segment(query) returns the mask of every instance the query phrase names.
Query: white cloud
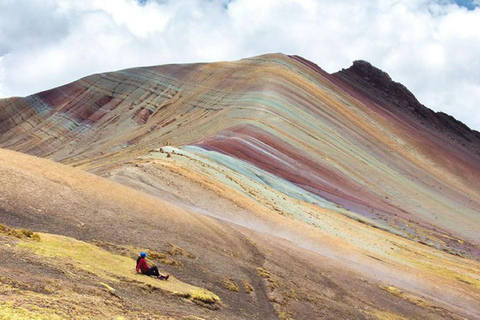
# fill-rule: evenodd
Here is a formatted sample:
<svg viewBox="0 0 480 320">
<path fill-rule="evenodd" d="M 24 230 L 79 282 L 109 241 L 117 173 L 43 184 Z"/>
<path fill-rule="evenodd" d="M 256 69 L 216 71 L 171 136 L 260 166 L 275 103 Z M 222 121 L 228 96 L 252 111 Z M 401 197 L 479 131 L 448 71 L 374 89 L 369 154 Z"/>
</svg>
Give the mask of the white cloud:
<svg viewBox="0 0 480 320">
<path fill-rule="evenodd" d="M 353 60 L 364 59 L 389 73 L 395 80 L 403 83 L 428 107 L 451 114 L 468 125 L 480 131 L 480 71 L 480 7 L 470 11 L 447 0 L 375 0 L 369 1 L 347 0 L 330 1 L 326 0 L 149 0 L 143 6 L 134 0 L 88 0 L 78 1 L 56 0 L 0 0 L 0 96 L 26 95 L 63 84 L 93 73 L 130 67 L 178 62 L 230 60 L 271 52 L 281 52 L 300 55 L 315 62 L 328 71 L 333 72 L 349 66 Z"/>
</svg>

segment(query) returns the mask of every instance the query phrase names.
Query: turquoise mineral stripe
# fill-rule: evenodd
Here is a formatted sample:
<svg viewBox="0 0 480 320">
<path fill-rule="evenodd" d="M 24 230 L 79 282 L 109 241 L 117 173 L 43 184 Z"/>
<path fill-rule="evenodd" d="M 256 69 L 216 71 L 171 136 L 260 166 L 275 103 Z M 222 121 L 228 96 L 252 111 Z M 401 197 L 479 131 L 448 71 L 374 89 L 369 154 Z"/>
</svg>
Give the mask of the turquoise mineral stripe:
<svg viewBox="0 0 480 320">
<path fill-rule="evenodd" d="M 285 180 L 258 168 L 244 161 L 213 151 L 209 151 L 199 147 L 193 146 L 184 146 L 182 149 L 201 155 L 219 164 L 228 168 L 233 171 L 237 172 L 246 177 L 255 181 L 266 185 L 293 198 L 317 205 L 324 208 L 335 209 L 336 205 L 293 184 Z"/>
</svg>

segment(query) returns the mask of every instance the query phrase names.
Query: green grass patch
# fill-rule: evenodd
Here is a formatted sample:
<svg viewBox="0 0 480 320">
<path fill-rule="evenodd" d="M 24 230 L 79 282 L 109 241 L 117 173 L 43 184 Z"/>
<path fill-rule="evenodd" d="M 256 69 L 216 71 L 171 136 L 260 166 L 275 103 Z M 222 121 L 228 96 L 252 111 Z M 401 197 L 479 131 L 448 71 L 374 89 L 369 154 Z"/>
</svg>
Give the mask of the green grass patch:
<svg viewBox="0 0 480 320">
<path fill-rule="evenodd" d="M 215 301 L 219 300 L 217 296 L 209 291 L 180 281 L 172 276 L 168 281 L 161 281 L 153 277 L 138 274 L 134 271 L 136 262 L 134 259 L 109 252 L 95 245 L 67 237 L 56 235 L 42 233 L 39 241 L 26 241 L 17 243 L 18 247 L 31 251 L 40 256 L 56 258 L 49 263 L 63 265 L 68 264 L 111 282 L 127 281 L 135 285 L 146 285 L 154 288 L 158 288 L 168 292 L 177 292 L 191 295 L 193 300 L 194 295 L 191 292 L 201 293 L 209 299 Z"/>
</svg>

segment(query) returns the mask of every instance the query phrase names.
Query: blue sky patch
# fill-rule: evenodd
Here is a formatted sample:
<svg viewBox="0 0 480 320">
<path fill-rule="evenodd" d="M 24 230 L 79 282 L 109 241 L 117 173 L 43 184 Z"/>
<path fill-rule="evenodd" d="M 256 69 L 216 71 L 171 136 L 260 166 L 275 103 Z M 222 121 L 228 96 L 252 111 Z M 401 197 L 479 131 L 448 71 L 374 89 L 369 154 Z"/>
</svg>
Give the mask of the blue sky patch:
<svg viewBox="0 0 480 320">
<path fill-rule="evenodd" d="M 458 5 L 462 7 L 464 7 L 470 10 L 474 10 L 475 8 L 479 7 L 479 5 L 474 3 L 474 1 L 472 0 L 455 0 L 454 2 Z"/>
</svg>

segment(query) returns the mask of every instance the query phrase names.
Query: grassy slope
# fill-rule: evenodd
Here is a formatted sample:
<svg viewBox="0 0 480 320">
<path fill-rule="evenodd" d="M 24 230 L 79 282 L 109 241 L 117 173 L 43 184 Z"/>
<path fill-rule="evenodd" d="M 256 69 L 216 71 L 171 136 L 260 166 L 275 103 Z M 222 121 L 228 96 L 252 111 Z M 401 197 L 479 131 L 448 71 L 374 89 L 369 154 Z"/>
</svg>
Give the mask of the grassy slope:
<svg viewBox="0 0 480 320">
<path fill-rule="evenodd" d="M 134 270 L 135 260 L 131 258 L 110 253 L 100 248 L 90 244 L 67 237 L 42 233 L 40 236 L 40 241 L 23 242 L 18 244 L 19 247 L 24 248 L 44 257 L 55 258 L 55 263 L 66 264 L 71 264 L 74 269 L 80 269 L 94 274 L 105 280 L 113 283 L 123 281 L 146 284 L 152 287 L 161 289 L 164 291 L 188 297 L 192 296 L 196 297 L 200 292 L 204 294 L 206 300 L 212 302 L 219 301 L 218 297 L 207 290 L 192 286 L 178 280 L 172 277 L 167 281 L 159 281 L 153 277 L 149 277 L 139 276 Z"/>
<path fill-rule="evenodd" d="M 82 292 L 87 298 L 79 298 L 78 294 L 68 285 L 60 285 L 47 275 L 36 284 L 43 289 L 31 292 L 17 290 L 3 278 L 4 296 L 0 303 L 0 314 L 6 318 L 13 317 L 24 318 L 28 317 L 47 318 L 93 317 L 98 314 L 98 304 L 104 297 L 106 292 L 113 298 L 119 298 L 114 287 L 127 285 L 150 291 L 160 290 L 161 295 L 172 295 L 184 298 L 214 308 L 214 304 L 220 302 L 218 296 L 204 289 L 190 285 L 172 277 L 167 281 L 161 281 L 152 277 L 143 276 L 138 274 L 134 271 L 135 260 L 129 257 L 109 252 L 97 246 L 67 237 L 42 233 L 36 234 L 38 240 L 33 240 L 23 236 L 9 237 L 2 234 L 1 241 L 9 250 L 9 255 L 20 255 L 22 262 L 29 258 L 63 274 L 78 286 L 89 286 L 97 289 L 92 292 Z M 129 312 L 119 305 L 115 305 L 102 315 L 122 317 L 126 314 L 139 317 L 143 315 L 137 311 Z M 41 306 L 59 299 L 59 304 L 52 308 L 42 308 Z M 73 308 L 76 300 L 84 308 Z M 65 298 L 63 307 L 61 297 Z M 15 297 L 19 292 L 22 297 Z M 84 303 L 87 299 L 92 303 Z M 34 275 L 37 270 L 32 270 Z M 55 282 L 55 287 L 50 286 Z"/>
</svg>

